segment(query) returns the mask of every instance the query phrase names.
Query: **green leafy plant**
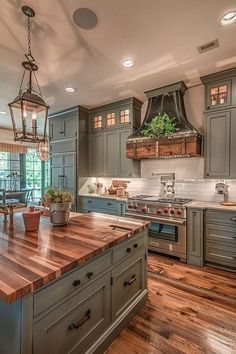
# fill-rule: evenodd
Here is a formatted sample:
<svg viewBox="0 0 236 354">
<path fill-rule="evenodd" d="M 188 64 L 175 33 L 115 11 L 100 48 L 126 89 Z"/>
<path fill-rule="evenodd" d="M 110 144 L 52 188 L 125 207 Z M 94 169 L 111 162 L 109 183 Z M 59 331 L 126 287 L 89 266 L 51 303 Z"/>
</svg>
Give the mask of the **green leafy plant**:
<svg viewBox="0 0 236 354">
<path fill-rule="evenodd" d="M 144 124 L 144 126 L 141 132 L 145 137 L 150 137 L 150 138 L 162 136 L 167 136 L 172 134 L 178 130 L 174 121 L 174 118 L 170 118 L 168 114 L 164 113 L 159 113 L 149 122 Z"/>
<path fill-rule="evenodd" d="M 43 197 L 43 202 L 45 206 L 49 206 L 52 203 L 70 203 L 72 200 L 72 195 L 71 193 L 58 188 L 48 188 L 46 192 Z"/>
</svg>

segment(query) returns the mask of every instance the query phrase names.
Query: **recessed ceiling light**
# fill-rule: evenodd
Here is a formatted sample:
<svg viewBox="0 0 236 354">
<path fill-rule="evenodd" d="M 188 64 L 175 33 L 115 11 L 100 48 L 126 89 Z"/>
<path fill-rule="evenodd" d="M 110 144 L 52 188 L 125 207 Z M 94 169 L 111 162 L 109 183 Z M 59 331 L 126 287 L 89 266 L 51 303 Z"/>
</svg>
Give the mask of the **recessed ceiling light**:
<svg viewBox="0 0 236 354">
<path fill-rule="evenodd" d="M 8 114 L 4 111 L 0 111 L 0 114 L 4 115 Z"/>
<path fill-rule="evenodd" d="M 75 93 L 76 92 L 76 88 L 74 87 L 66 87 L 65 90 L 70 93 Z"/>
<path fill-rule="evenodd" d="M 126 60 L 125 58 L 122 62 L 122 65 L 127 68 L 129 68 L 133 66 L 134 65 L 134 61 L 132 59 L 128 58 Z"/>
<path fill-rule="evenodd" d="M 231 25 L 236 22 L 236 10 L 232 11 L 230 11 L 226 13 L 222 16 L 220 21 L 221 23 L 221 25 L 226 26 Z"/>
</svg>

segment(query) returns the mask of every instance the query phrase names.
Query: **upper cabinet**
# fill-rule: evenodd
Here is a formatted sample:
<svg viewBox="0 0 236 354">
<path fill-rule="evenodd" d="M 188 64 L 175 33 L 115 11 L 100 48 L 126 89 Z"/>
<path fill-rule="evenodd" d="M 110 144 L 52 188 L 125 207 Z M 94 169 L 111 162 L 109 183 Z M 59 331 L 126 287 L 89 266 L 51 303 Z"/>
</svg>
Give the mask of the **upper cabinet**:
<svg viewBox="0 0 236 354">
<path fill-rule="evenodd" d="M 131 98 L 92 109 L 89 115 L 89 128 L 90 132 L 89 137 L 89 175 L 99 177 L 140 177 L 140 161 L 133 161 L 126 158 L 126 140 L 140 124 L 141 114 L 141 108 L 142 102 L 134 98 Z"/>
<path fill-rule="evenodd" d="M 234 157 L 236 149 L 236 77 L 236 68 L 206 76 L 201 78 L 205 86 L 205 178 L 236 178 L 236 161 Z"/>
<path fill-rule="evenodd" d="M 217 110 L 232 106 L 236 106 L 236 68 L 223 71 L 202 77 L 200 78 L 205 86 L 205 111 L 213 110 Z"/>
<path fill-rule="evenodd" d="M 90 132 L 95 132 L 101 130 L 105 130 L 121 128 L 125 127 L 130 126 L 135 129 L 139 127 L 140 123 L 140 111 L 142 103 L 138 100 L 134 98 L 129 98 L 131 99 L 127 99 L 109 104 L 103 106 L 97 107 L 91 110 L 89 116 L 89 126 Z"/>
</svg>

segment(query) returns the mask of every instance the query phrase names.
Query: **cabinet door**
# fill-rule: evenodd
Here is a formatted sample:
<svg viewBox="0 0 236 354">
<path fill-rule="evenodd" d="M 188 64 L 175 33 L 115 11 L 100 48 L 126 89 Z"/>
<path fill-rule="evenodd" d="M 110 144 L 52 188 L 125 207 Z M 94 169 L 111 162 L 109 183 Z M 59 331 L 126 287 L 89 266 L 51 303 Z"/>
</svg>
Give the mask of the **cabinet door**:
<svg viewBox="0 0 236 354">
<path fill-rule="evenodd" d="M 70 298 L 64 303 L 39 321 L 34 324 L 33 329 L 33 354 L 72 354 L 83 353 L 95 342 L 108 326 L 110 321 L 110 274 L 109 272 L 97 281 L 73 297 Z"/>
<path fill-rule="evenodd" d="M 129 136 L 133 133 L 132 132 L 129 128 L 129 130 L 122 130 L 118 132 L 119 153 L 118 157 L 119 161 L 118 160 L 119 168 L 119 176 L 124 177 L 131 177 L 132 175 L 132 168 L 133 160 L 131 159 L 127 159 L 126 156 L 126 141 L 128 137 Z"/>
<path fill-rule="evenodd" d="M 192 265 L 199 266 L 203 266 L 203 210 L 197 209 L 188 209 L 187 212 L 187 263 Z"/>
<path fill-rule="evenodd" d="M 90 171 L 90 176 L 98 177 L 100 176 L 104 176 L 104 134 L 102 133 L 98 133 L 96 134 L 90 134 L 89 141 L 89 149 L 90 149 L 89 153 L 90 159 L 89 157 Z"/>
<path fill-rule="evenodd" d="M 55 142 L 53 141 L 62 140 L 64 136 L 64 120 L 62 117 L 59 117 L 55 118 L 50 118 L 49 121 L 49 127 L 50 141 Z"/>
<path fill-rule="evenodd" d="M 215 83 L 208 84 L 206 87 L 206 109 L 217 109 L 222 107 L 229 106 L 231 103 L 231 80 L 227 80 L 225 81 L 219 81 Z"/>
<path fill-rule="evenodd" d="M 117 140 L 118 135 L 116 131 L 112 131 L 104 133 L 104 176 L 109 177 L 116 177 L 118 172 L 118 163 L 117 163 L 119 155 Z"/>
<path fill-rule="evenodd" d="M 73 116 L 75 117 L 69 117 L 64 119 L 64 136 L 62 136 L 66 139 L 76 138 L 77 136 L 77 116 Z"/>
<path fill-rule="evenodd" d="M 61 187 L 63 171 L 63 155 L 56 155 L 51 157 L 51 186 L 56 187 Z"/>
<path fill-rule="evenodd" d="M 230 175 L 230 132 L 231 126 L 230 115 L 230 111 L 224 111 L 222 112 L 207 114 L 206 119 L 206 171 L 205 173 L 206 177 L 212 177 L 216 178 L 229 177 Z"/>
<path fill-rule="evenodd" d="M 121 265 L 121 264 L 114 269 L 112 273 L 113 280 L 112 295 L 112 314 L 113 320 L 119 316 L 125 309 L 145 288 L 145 261 L 144 256 L 140 256 L 140 258 L 133 258 L 133 261 L 129 260 Z"/>
</svg>

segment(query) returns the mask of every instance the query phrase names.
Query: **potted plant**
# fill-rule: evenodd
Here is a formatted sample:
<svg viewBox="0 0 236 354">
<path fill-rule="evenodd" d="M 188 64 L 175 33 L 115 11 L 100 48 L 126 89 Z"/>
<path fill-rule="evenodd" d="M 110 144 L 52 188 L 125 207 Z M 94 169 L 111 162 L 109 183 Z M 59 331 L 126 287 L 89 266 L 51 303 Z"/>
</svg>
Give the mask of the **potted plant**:
<svg viewBox="0 0 236 354">
<path fill-rule="evenodd" d="M 176 124 L 174 121 L 175 119 L 170 117 L 168 114 L 164 113 L 159 113 L 149 122 L 144 124 L 144 126 L 141 132 L 144 136 L 150 138 L 154 138 L 162 136 L 168 136 L 172 134 L 178 130 L 178 128 L 176 128 Z"/>
<path fill-rule="evenodd" d="M 50 219 L 54 226 L 55 225 L 65 225 L 68 223 L 70 210 L 71 208 L 72 195 L 70 192 L 62 190 L 62 189 L 52 187 L 52 188 L 47 189 L 46 193 L 44 194 L 43 201 L 44 206 L 49 207 L 50 213 Z"/>
</svg>

